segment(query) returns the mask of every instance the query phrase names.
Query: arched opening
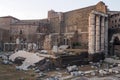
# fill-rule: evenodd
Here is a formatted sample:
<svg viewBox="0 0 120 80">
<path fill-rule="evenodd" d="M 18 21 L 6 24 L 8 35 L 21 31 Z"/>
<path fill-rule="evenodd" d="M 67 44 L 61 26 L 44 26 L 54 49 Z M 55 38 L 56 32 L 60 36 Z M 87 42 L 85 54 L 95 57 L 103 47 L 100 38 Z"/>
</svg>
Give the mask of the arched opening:
<svg viewBox="0 0 120 80">
<path fill-rule="evenodd" d="M 116 45 L 120 45 L 120 41 L 118 37 L 116 36 L 114 39 L 113 44 Z"/>
<path fill-rule="evenodd" d="M 120 41 L 118 37 L 116 36 L 114 39 L 113 45 L 114 49 L 114 55 L 119 56 L 120 56 Z"/>
<path fill-rule="evenodd" d="M 114 36 L 113 41 L 111 44 L 109 51 L 110 49 L 110 55 L 115 55 L 120 56 L 120 41 L 119 36 Z"/>
</svg>

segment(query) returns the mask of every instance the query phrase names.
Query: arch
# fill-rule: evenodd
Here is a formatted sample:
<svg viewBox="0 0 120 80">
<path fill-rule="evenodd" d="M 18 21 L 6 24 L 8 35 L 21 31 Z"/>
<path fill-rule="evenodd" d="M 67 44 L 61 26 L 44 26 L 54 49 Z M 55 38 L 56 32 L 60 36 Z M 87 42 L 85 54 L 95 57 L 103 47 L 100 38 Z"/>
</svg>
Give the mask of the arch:
<svg viewBox="0 0 120 80">
<path fill-rule="evenodd" d="M 114 34 L 111 39 L 110 42 L 112 44 L 109 44 L 109 54 L 112 55 L 117 55 L 118 52 L 120 52 L 120 48 L 119 50 L 120 44 L 120 34 L 118 33 L 116 34 Z"/>
<path fill-rule="evenodd" d="M 114 34 L 111 39 L 110 42 L 110 43 L 114 43 L 116 39 L 117 42 L 119 40 L 120 42 L 120 34 L 118 33 L 116 34 Z"/>
<path fill-rule="evenodd" d="M 116 45 L 120 45 L 120 39 L 116 36 L 114 39 L 113 44 Z"/>
</svg>

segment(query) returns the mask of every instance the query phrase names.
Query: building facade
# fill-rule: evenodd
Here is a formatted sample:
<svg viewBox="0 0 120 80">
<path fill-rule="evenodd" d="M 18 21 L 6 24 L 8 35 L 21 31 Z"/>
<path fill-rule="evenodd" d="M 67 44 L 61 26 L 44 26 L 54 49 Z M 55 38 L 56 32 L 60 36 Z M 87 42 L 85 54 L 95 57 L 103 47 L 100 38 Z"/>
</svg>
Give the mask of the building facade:
<svg viewBox="0 0 120 80">
<path fill-rule="evenodd" d="M 48 11 L 48 17 L 47 19 L 35 20 L 20 20 L 16 18 L 9 16 L 4 17 L 0 17 L 0 26 L 1 30 L 3 28 L 7 30 L 9 30 L 9 38 L 10 38 L 11 42 L 15 42 L 16 35 L 22 37 L 20 38 L 27 41 L 25 42 L 34 42 L 38 44 L 40 48 L 49 49 L 50 49 L 55 45 L 59 46 L 60 45 L 68 45 L 72 48 L 76 48 L 76 47 L 73 46 L 78 46 L 77 48 L 79 48 L 86 49 L 89 54 L 99 53 L 102 52 L 107 54 L 108 42 L 108 11 L 107 6 L 102 2 L 100 2 L 95 5 L 94 5 L 87 7 L 70 11 L 66 12 L 56 12 L 53 10 Z M 7 37 L 8 37 L 8 36 L 4 36 Z M 4 41 L 7 42 L 9 41 Z"/>
</svg>

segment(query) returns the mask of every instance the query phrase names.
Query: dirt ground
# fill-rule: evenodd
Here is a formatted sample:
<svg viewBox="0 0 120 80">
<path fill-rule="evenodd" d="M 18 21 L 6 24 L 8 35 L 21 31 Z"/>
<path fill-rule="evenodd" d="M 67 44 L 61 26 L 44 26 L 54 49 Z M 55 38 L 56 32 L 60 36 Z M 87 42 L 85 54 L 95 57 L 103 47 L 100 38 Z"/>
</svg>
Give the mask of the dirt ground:
<svg viewBox="0 0 120 80">
<path fill-rule="evenodd" d="M 2 64 L 2 60 L 0 58 L 0 80 L 19 80 L 23 78 L 25 79 L 23 80 L 35 80 L 35 73 L 32 71 L 19 71 L 15 69 L 15 65 L 6 65 Z"/>
</svg>

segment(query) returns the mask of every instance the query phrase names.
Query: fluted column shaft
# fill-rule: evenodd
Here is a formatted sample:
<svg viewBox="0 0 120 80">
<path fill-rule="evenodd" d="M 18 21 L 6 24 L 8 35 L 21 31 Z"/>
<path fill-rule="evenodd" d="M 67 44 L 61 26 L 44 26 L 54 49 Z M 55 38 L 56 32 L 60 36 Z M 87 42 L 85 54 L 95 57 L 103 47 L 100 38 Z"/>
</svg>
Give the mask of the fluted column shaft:
<svg viewBox="0 0 120 80">
<path fill-rule="evenodd" d="M 100 30 L 101 32 L 100 27 L 100 16 L 98 14 L 96 17 L 96 53 L 100 52 Z"/>
<path fill-rule="evenodd" d="M 90 54 L 94 54 L 95 52 L 95 14 L 93 14 L 91 13 L 89 17 L 89 42 L 88 51 Z"/>
<path fill-rule="evenodd" d="M 108 19 L 106 17 L 105 22 L 105 54 L 107 57 L 108 53 Z"/>
<path fill-rule="evenodd" d="M 102 17 L 101 22 L 101 51 L 103 52 L 105 49 L 105 17 Z"/>
</svg>

